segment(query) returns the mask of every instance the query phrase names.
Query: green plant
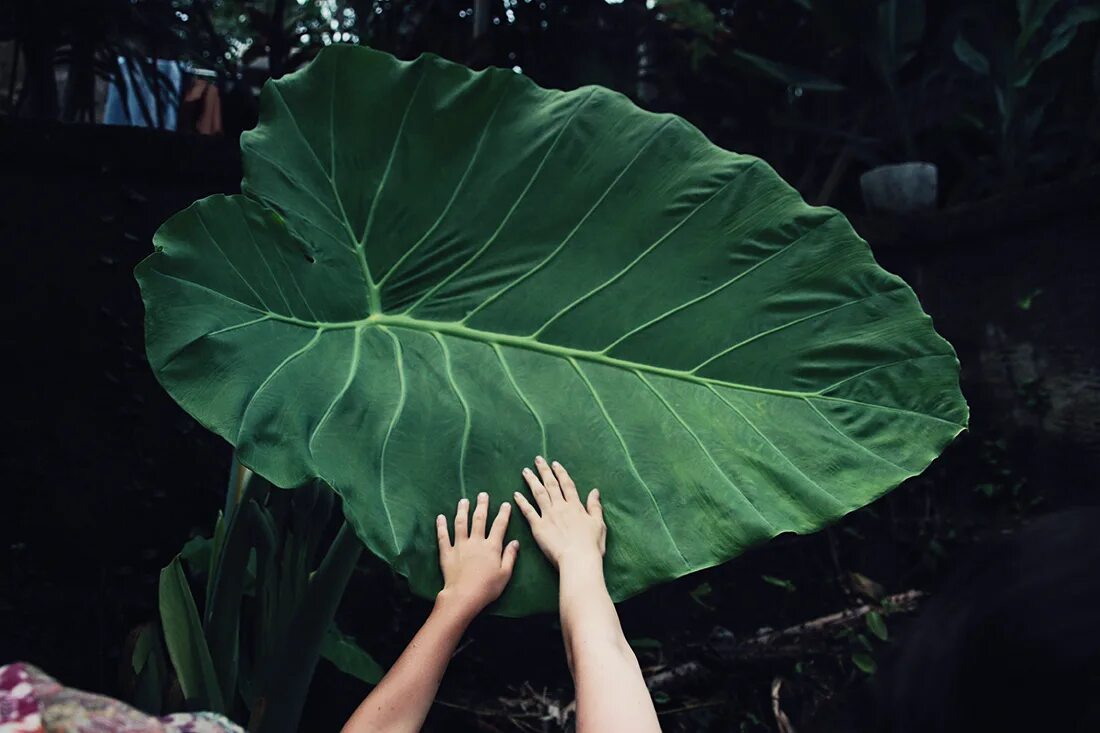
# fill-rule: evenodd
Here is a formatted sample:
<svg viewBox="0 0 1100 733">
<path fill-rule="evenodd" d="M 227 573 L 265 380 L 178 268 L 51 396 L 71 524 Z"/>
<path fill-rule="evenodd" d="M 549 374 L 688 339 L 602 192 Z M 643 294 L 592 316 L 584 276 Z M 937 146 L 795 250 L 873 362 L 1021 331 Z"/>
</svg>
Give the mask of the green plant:
<svg viewBox="0 0 1100 733">
<path fill-rule="evenodd" d="M 1041 84 L 1032 83 L 1038 73 L 1071 45 L 1081 26 L 1100 20 L 1100 4 L 1072 2 L 1061 0 L 1017 0 L 1014 15 L 1006 12 L 995 15 L 991 23 L 986 5 L 961 13 L 959 21 L 960 29 L 954 40 L 953 49 L 958 60 L 983 82 L 987 96 L 965 119 L 991 139 L 992 155 L 979 157 L 978 161 L 985 169 L 985 190 L 997 187 L 1020 187 L 1026 180 L 1043 175 L 1072 156 L 1071 150 L 1064 145 L 1066 135 L 1074 136 L 1074 127 L 1045 124 L 1048 110 L 1060 92 L 1061 80 L 1047 77 Z M 1095 63 L 1100 62 L 1098 49 Z"/>
<path fill-rule="evenodd" d="M 315 484 L 290 492 L 280 491 L 235 462 L 223 512 L 219 514 L 212 538 L 193 539 L 160 574 L 159 621 L 141 628 L 131 656 L 135 704 L 153 713 L 181 707 L 225 713 L 254 731 L 269 733 L 295 730 L 318 657 L 325 656 L 342 671 L 374 684 L 383 672 L 373 659 L 333 625 L 333 616 L 362 547 L 345 523 L 320 558 L 334 498 L 329 488 Z M 204 581 L 201 602 L 196 602 L 188 575 Z"/>
<path fill-rule="evenodd" d="M 245 196 L 206 198 L 170 219 L 155 236 L 156 252 L 136 268 L 145 301 L 148 359 L 162 385 L 200 422 L 235 444 L 240 460 L 281 487 L 320 479 L 341 493 L 346 516 L 370 548 L 428 596 L 440 587 L 431 518 L 452 509 L 457 496 L 485 489 L 499 502 L 521 486 L 519 468 L 537 452 L 559 458 L 582 480 L 603 487 L 609 523 L 608 582 L 615 598 L 725 560 L 779 532 L 811 532 L 920 472 L 965 425 L 968 411 L 958 388 L 958 362 L 903 281 L 881 270 L 842 214 L 808 206 L 764 162 L 718 149 L 679 117 L 641 112 L 622 96 L 594 86 L 567 93 L 543 90 L 521 76 L 497 68 L 477 73 L 429 55 L 408 64 L 365 48 L 331 47 L 306 68 L 264 88 L 260 127 L 244 136 Z M 553 570 L 538 553 L 527 553 L 495 611 L 520 615 L 557 606 Z M 523 522 L 513 522 L 510 534 L 535 547 Z"/>
</svg>

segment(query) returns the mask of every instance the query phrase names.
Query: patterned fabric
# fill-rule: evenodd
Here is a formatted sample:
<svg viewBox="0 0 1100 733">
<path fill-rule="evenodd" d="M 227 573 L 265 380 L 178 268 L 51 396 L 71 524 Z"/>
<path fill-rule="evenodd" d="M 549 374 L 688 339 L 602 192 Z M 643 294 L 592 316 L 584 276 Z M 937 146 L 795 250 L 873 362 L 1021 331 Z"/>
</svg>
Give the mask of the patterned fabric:
<svg viewBox="0 0 1100 733">
<path fill-rule="evenodd" d="M 20 662 L 0 667 L 0 733 L 244 733 L 242 729 L 221 716 L 212 713 L 174 714 L 156 719 L 112 698 L 64 687 L 35 667 Z"/>
</svg>

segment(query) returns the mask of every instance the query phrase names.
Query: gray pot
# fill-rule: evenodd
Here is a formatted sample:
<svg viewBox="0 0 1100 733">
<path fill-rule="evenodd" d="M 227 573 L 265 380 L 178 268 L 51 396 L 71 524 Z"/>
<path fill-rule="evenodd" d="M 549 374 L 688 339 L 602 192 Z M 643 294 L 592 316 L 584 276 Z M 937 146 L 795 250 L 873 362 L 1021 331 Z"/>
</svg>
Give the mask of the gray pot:
<svg viewBox="0 0 1100 733">
<path fill-rule="evenodd" d="M 869 212 L 886 212 L 900 214 L 929 210 L 934 208 L 936 203 L 938 171 L 936 165 L 926 162 L 908 162 L 904 163 L 877 167 L 861 175 L 860 183 L 865 206 Z"/>
</svg>

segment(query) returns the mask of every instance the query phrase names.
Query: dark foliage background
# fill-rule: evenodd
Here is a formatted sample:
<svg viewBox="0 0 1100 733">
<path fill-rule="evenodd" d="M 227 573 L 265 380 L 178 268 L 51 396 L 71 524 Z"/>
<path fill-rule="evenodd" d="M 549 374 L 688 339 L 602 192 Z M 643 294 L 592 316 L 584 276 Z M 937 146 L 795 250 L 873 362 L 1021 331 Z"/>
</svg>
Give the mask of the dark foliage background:
<svg viewBox="0 0 1100 733">
<path fill-rule="evenodd" d="M 425 50 L 471 65 L 516 67 L 542 85 L 565 88 L 596 82 L 623 91 L 644 107 L 681 114 L 726 148 L 763 156 L 811 202 L 836 206 L 850 216 L 884 267 L 905 277 L 960 356 L 972 427 L 922 476 L 818 535 L 780 538 L 726 565 L 681 579 L 622 604 L 624 626 L 648 671 L 713 657 L 721 644 L 860 604 L 881 593 L 936 590 L 974 547 L 1052 511 L 1096 504 L 1100 453 L 1100 375 L 1097 330 L 1100 229 L 1100 55 L 1096 22 L 1082 22 L 1061 51 L 1037 63 L 1066 13 L 1089 14 L 1090 2 L 1066 2 L 1020 47 L 1016 2 L 929 2 L 909 59 L 893 66 L 882 61 L 875 3 L 753 0 L 503 1 L 60 0 L 0 5 L 0 241 L 6 274 L 3 339 L 8 384 L 0 510 L 0 662 L 26 658 L 73 686 L 124 696 L 123 651 L 129 630 L 155 615 L 157 574 L 191 535 L 208 534 L 222 499 L 230 450 L 184 414 L 157 385 L 143 357 L 142 305 L 130 270 L 149 251 L 152 233 L 166 217 L 203 195 L 239 190 L 238 134 L 255 123 L 257 86 L 304 63 L 326 42 L 362 42 L 408 59 Z M 683 681 L 656 696 L 666 730 L 776 731 L 771 685 L 782 680 L 782 709 L 799 730 L 850 730 L 867 718 L 875 678 L 865 667 L 904 641 L 910 616 L 888 616 L 888 641 L 860 627 L 816 649 L 739 664 L 708 663 L 705 677 Z M 536 722 L 508 721 L 502 700 L 572 699 L 553 618 L 478 620 L 452 666 L 429 724 L 440 730 L 541 730 Z M 121 59 L 180 58 L 215 72 L 223 100 L 224 134 L 216 137 L 99 124 L 105 85 L 118 79 Z M 339 619 L 382 663 L 391 663 L 428 611 L 384 565 L 368 557 L 353 581 Z M 872 166 L 913 158 L 939 165 L 939 209 L 911 216 L 865 215 L 858 175 Z M 336 730 L 367 688 L 323 664 L 313 688 L 303 730 Z M 988 73 L 958 45 L 960 35 L 989 61 Z"/>
</svg>

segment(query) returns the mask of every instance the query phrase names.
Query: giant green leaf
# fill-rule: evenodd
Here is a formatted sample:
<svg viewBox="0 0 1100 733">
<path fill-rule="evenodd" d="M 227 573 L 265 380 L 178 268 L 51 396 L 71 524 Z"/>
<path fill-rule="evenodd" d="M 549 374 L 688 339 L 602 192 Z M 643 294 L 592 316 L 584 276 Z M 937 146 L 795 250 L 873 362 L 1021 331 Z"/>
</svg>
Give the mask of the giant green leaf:
<svg viewBox="0 0 1100 733">
<path fill-rule="evenodd" d="M 243 136 L 244 195 L 202 199 L 164 224 L 155 237 L 156 250 L 136 271 L 145 298 L 148 359 L 162 384 L 199 421 L 235 445 L 240 461 L 281 486 L 294 487 L 318 476 L 336 489 L 359 536 L 424 595 L 440 586 L 432 518 L 482 489 L 498 504 L 521 486 L 520 469 L 538 453 L 562 460 L 584 486 L 601 486 L 609 525 L 607 576 L 615 598 L 722 561 L 783 531 L 811 532 L 920 472 L 965 425 L 968 411 L 958 388 L 958 362 L 904 282 L 880 269 L 844 217 L 835 210 L 809 206 L 761 160 L 719 149 L 679 117 L 645 112 L 606 88 L 550 91 L 506 70 L 475 72 L 427 54 L 410 63 L 364 48 L 332 47 L 303 70 L 264 87 L 259 127 Z M 519 519 L 510 530 L 526 548 L 497 611 L 519 615 L 555 607 L 556 581 Z"/>
</svg>

